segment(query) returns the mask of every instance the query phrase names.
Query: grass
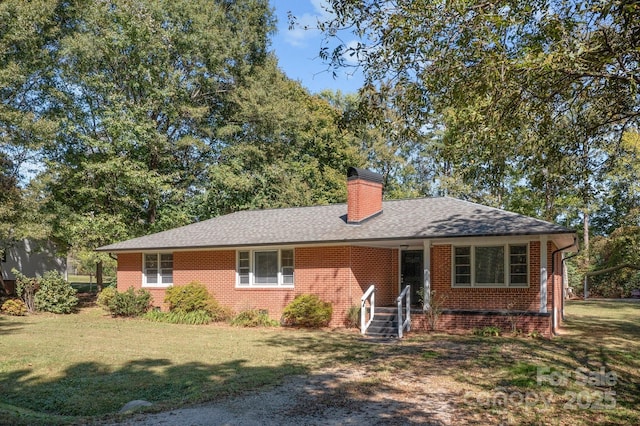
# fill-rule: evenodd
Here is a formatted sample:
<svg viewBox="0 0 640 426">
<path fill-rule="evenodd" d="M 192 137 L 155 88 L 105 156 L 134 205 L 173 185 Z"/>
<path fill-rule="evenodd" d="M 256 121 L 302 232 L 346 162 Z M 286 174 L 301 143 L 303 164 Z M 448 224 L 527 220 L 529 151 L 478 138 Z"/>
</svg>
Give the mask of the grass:
<svg viewBox="0 0 640 426">
<path fill-rule="evenodd" d="M 154 403 L 153 410 L 167 409 L 218 398 L 280 383 L 284 377 L 294 374 L 313 374 L 325 366 L 365 369 L 366 373 L 360 381 L 351 382 L 343 391 L 352 398 L 369 398 L 380 386 L 399 395 L 422 394 L 445 399 L 455 412 L 456 424 L 553 424 L 566 425 L 613 424 L 640 424 L 640 302 L 570 302 L 567 306 L 567 320 L 562 335 L 553 339 L 412 333 L 398 345 L 376 345 L 365 342 L 354 332 L 305 331 L 275 328 L 249 329 L 218 325 L 204 326 L 179 325 L 110 318 L 97 308 L 86 308 L 73 315 L 59 316 L 42 314 L 23 317 L 0 316 L 0 424 L 53 424 L 84 423 L 112 417 L 129 400 L 144 399 Z M 596 386 L 591 383 L 601 374 L 617 374 L 610 385 Z M 616 409 L 596 406 L 598 401 L 610 406 L 613 399 Z"/>
</svg>

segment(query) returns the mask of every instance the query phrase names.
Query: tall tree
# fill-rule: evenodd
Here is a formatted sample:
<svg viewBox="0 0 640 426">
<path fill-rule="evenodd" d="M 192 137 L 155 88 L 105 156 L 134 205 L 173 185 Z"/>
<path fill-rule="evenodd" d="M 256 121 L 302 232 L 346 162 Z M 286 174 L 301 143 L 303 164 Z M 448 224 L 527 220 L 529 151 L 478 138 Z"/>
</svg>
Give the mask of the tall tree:
<svg viewBox="0 0 640 426">
<path fill-rule="evenodd" d="M 385 103 L 405 119 L 405 126 L 421 132 L 426 128 L 436 129 L 439 134 L 426 151 L 433 153 L 438 186 L 447 193 L 462 190 L 468 196 L 497 206 L 518 205 L 535 210 L 549 220 L 574 214 L 560 209 L 565 202 L 578 203 L 567 208 L 580 208 L 588 237 L 588 217 L 598 196 L 597 182 L 610 153 L 605 145 L 620 138 L 625 129 L 638 124 L 640 109 L 638 65 L 640 61 L 640 5 L 633 1 L 504 1 L 488 3 L 416 0 L 411 2 L 334 0 L 329 2 L 331 14 L 318 27 L 328 36 L 320 54 L 334 66 L 348 66 L 347 58 L 357 57 L 365 73 L 368 88 L 376 90 Z M 511 200 L 514 189 L 520 198 L 527 193 L 545 203 Z M 344 31 L 351 31 L 360 42 L 346 44 Z M 578 188 L 579 198 L 569 196 Z M 524 181 L 526 191 L 519 190 Z"/>
<path fill-rule="evenodd" d="M 5 257 L 8 245 L 13 238 L 18 219 L 19 211 L 20 193 L 15 176 L 12 169 L 12 164 L 1 151 L 0 154 L 0 259 Z M 2 263 L 0 260 L 0 290 L 7 291 L 3 277 Z"/>
<path fill-rule="evenodd" d="M 87 0 L 27 2 L 11 0 L 0 5 L 1 46 L 9 55 L 0 55 L 0 78 L 7 88 L 0 90 L 0 136 L 13 146 L 26 145 L 33 137 L 35 124 L 49 131 L 33 147 L 43 153 L 45 169 L 39 179 L 52 195 L 48 200 L 49 210 L 57 214 L 54 229 L 57 236 L 88 250 L 108 242 L 97 238 L 77 238 L 90 233 L 97 234 L 107 228 L 126 231 L 129 237 L 192 221 L 184 206 L 199 191 L 207 178 L 208 164 L 219 155 L 220 143 L 216 131 L 228 118 L 231 96 L 266 59 L 269 35 L 275 27 L 267 0 L 246 0 L 235 2 L 223 0 L 116 0 L 97 2 Z M 101 235 L 120 239 L 119 231 Z"/>
<path fill-rule="evenodd" d="M 344 173 L 349 166 L 362 166 L 365 159 L 358 153 L 358 144 L 352 132 L 340 128 L 341 111 L 321 97 L 309 94 L 298 82 L 288 79 L 277 67 L 275 58 L 269 58 L 257 72 L 247 78 L 246 84 L 232 95 L 232 112 L 225 126 L 220 129 L 220 139 L 225 141 L 226 145 L 217 159 L 210 167 L 208 183 L 203 197 L 201 217 L 208 217 L 248 208 L 268 208 L 332 203 L 345 201 Z"/>
</svg>

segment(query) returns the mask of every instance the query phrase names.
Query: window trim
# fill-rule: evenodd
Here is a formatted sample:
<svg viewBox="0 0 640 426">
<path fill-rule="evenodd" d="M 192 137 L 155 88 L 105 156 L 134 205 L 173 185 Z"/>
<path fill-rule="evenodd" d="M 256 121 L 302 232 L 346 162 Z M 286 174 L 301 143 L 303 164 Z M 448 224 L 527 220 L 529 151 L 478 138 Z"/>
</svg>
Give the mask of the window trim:
<svg viewBox="0 0 640 426">
<path fill-rule="evenodd" d="M 497 244 L 493 243 L 477 244 L 467 244 L 451 245 L 451 288 L 497 288 L 501 289 L 510 288 L 518 288 L 520 289 L 529 288 L 531 284 L 530 271 L 531 273 L 530 242 L 517 243 L 509 243 Z M 476 247 L 503 247 L 504 275 L 505 283 L 493 284 L 476 283 Z M 526 249 L 526 284 L 512 284 L 511 267 L 511 247 L 523 245 Z M 456 248 L 462 248 L 467 246 L 470 250 L 469 259 L 470 265 L 470 284 L 465 283 L 461 284 L 456 282 Z"/>
<path fill-rule="evenodd" d="M 158 251 L 160 252 L 142 252 L 142 288 L 165 288 L 172 287 L 174 283 L 174 252 Z M 171 278 L 171 283 L 162 283 L 162 273 L 163 269 L 161 266 L 161 255 L 165 255 L 169 253 L 172 257 Z M 157 283 L 148 283 L 147 267 L 146 262 L 146 255 L 156 255 L 156 259 L 158 263 L 158 266 L 156 275 Z"/>
<path fill-rule="evenodd" d="M 239 289 L 273 289 L 294 288 L 295 284 L 295 251 L 293 247 L 285 247 L 279 248 L 265 247 L 263 248 L 249 248 L 236 250 L 236 271 L 235 269 L 236 280 L 235 287 Z M 277 283 L 272 284 L 256 283 L 255 268 L 255 254 L 263 252 L 277 252 L 278 262 Z M 285 283 L 282 260 L 283 260 L 282 251 L 292 251 L 293 270 L 291 283 Z M 248 273 L 248 284 L 241 284 L 240 263 L 240 257 L 241 253 L 248 253 L 249 260 Z M 243 266 L 243 270 L 248 268 Z M 283 267 L 288 269 L 288 266 Z"/>
</svg>

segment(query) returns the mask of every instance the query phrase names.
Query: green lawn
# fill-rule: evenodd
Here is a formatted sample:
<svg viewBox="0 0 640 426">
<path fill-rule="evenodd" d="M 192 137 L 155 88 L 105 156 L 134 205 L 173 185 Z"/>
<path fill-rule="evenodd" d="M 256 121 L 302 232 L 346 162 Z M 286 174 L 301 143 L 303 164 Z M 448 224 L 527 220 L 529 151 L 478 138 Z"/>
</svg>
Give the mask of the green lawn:
<svg viewBox="0 0 640 426">
<path fill-rule="evenodd" d="M 243 329 L 220 325 L 204 326 L 186 326 L 109 318 L 98 308 L 83 309 L 79 314 L 60 316 L 42 314 L 23 317 L 0 316 L 0 424 L 28 424 L 81 423 L 108 417 L 131 399 L 144 399 L 154 402 L 154 411 L 217 398 L 279 383 L 286 376 L 299 373 L 310 374 L 327 365 L 367 369 L 366 378 L 354 384 L 352 398 L 366 398 L 373 384 L 396 386 L 396 377 L 419 378 L 415 393 L 438 386 L 448 391 L 447 400 L 455 406 L 457 424 L 571 424 L 640 424 L 640 303 L 570 302 L 567 307 L 567 322 L 562 336 L 550 340 L 519 337 L 488 337 L 412 333 L 398 345 L 374 345 L 362 341 L 356 332 L 303 331 L 275 329 Z M 577 374 L 592 376 L 600 372 L 617 374 L 614 381 L 601 386 L 581 382 Z M 505 404 L 496 403 L 502 394 L 512 399 Z M 563 377 L 567 380 L 555 386 L 553 380 Z"/>
</svg>

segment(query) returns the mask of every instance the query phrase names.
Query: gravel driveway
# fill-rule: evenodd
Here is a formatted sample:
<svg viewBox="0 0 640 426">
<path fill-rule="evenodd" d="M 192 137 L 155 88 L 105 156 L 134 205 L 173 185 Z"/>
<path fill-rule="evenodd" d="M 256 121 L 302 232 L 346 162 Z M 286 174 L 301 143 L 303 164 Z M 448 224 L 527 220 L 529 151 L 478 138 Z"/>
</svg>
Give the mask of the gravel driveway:
<svg viewBox="0 0 640 426">
<path fill-rule="evenodd" d="M 427 375 L 420 378 L 396 376 L 380 378 L 379 374 L 371 376 L 363 369 L 340 370 L 336 369 L 327 369 L 310 376 L 296 376 L 286 379 L 284 383 L 276 387 L 215 402 L 156 414 L 138 414 L 119 424 L 133 425 L 324 425 L 363 424 L 404 425 L 409 424 L 432 425 L 452 425 L 453 407 L 450 402 L 453 398 L 443 383 L 434 384 Z"/>
</svg>

